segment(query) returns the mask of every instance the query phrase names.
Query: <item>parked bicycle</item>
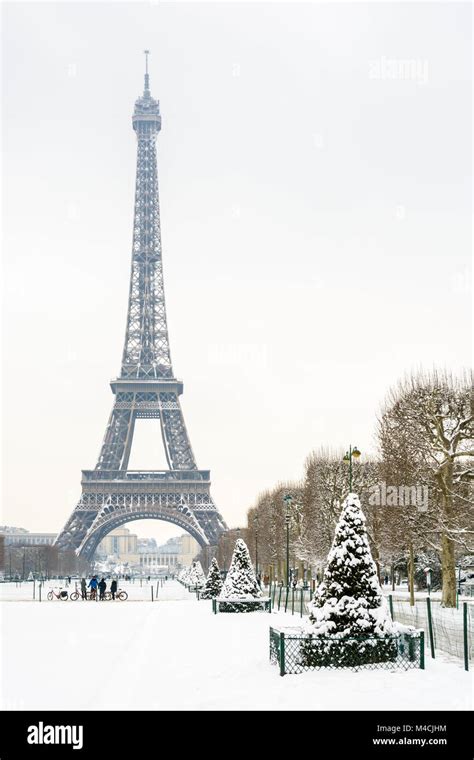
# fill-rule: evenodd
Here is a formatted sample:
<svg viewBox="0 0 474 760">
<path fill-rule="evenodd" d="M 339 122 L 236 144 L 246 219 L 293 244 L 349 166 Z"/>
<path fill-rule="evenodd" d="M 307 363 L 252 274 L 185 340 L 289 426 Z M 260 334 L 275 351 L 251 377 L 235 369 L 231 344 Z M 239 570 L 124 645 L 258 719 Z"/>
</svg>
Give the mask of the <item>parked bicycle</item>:
<svg viewBox="0 0 474 760">
<path fill-rule="evenodd" d="M 128 599 L 128 593 L 122 589 L 118 589 L 115 593 L 115 598 L 121 600 L 119 601 L 124 601 Z M 112 594 L 110 591 L 106 591 L 105 594 L 105 599 L 108 600 L 112 600 Z"/>
<path fill-rule="evenodd" d="M 124 601 L 128 599 L 128 594 L 126 591 L 119 589 L 115 594 L 116 599 L 119 599 L 120 601 Z M 75 591 L 70 594 L 69 599 L 72 601 L 76 601 L 82 598 L 81 592 Z M 89 592 L 88 591 L 86 596 L 87 600 L 97 601 L 97 593 L 93 590 Z M 112 594 L 110 591 L 106 591 L 104 597 L 105 601 L 112 600 Z"/>
<path fill-rule="evenodd" d="M 49 591 L 47 595 L 47 599 L 50 601 L 56 599 L 64 601 L 68 600 L 68 592 L 60 588 L 57 594 L 55 590 L 53 590 L 53 589 Z"/>
<path fill-rule="evenodd" d="M 72 601 L 77 601 L 77 600 L 82 598 L 82 594 L 81 592 L 76 590 L 70 594 L 69 599 Z M 88 600 L 95 599 L 95 595 L 92 595 L 91 592 L 87 592 L 86 595 L 86 599 Z"/>
</svg>

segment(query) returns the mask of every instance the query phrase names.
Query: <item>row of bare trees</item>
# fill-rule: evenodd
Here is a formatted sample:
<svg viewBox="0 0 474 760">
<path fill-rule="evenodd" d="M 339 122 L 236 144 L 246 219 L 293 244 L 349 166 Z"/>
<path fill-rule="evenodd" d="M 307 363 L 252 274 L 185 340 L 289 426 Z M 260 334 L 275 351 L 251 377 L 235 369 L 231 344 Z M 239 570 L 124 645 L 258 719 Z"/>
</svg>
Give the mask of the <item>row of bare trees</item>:
<svg viewBox="0 0 474 760">
<path fill-rule="evenodd" d="M 56 546 L 50 545 L 35 546 L 29 545 L 6 544 L 4 536 L 0 536 L 0 573 L 7 578 L 27 579 L 31 573 L 36 577 L 48 578 L 56 576 L 65 576 L 86 572 L 89 567 L 88 562 L 76 556 L 75 551 L 59 552 Z"/>
<path fill-rule="evenodd" d="M 359 494 L 366 518 L 371 548 L 380 573 L 388 573 L 394 579 L 396 569 L 402 567 L 409 574 L 412 602 L 417 559 L 431 557 L 434 564 L 439 559 L 442 581 L 442 601 L 445 606 L 456 606 L 456 564 L 461 556 L 474 552 L 473 482 L 474 478 L 474 430 L 471 376 L 454 377 L 446 372 L 433 371 L 411 375 L 391 390 L 377 420 L 377 455 L 353 463 L 353 490 Z M 261 494 L 247 514 L 247 527 L 222 534 L 217 550 L 218 562 L 223 569 L 228 567 L 235 539 L 240 535 L 247 543 L 255 563 L 257 553 L 260 572 L 273 580 L 285 581 L 286 575 L 286 495 L 293 496 L 289 513 L 290 565 L 302 577 L 310 569 L 313 578 L 321 572 L 332 541 L 341 503 L 348 491 L 348 464 L 343 459 L 343 452 L 321 447 L 310 454 L 306 460 L 303 480 L 299 483 L 281 483 Z"/>
</svg>

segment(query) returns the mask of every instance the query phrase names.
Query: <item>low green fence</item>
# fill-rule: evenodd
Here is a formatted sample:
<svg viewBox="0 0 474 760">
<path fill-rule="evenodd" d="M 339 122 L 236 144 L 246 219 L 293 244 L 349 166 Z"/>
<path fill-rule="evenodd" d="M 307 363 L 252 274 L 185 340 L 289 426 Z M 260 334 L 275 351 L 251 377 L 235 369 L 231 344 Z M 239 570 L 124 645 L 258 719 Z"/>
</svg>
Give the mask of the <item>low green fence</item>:
<svg viewBox="0 0 474 760">
<path fill-rule="evenodd" d="M 266 611 L 271 613 L 272 609 L 271 597 L 264 597 L 260 598 L 242 600 L 237 598 L 233 599 L 212 598 L 212 609 L 215 615 L 219 612 L 246 613 L 257 611 Z"/>
<path fill-rule="evenodd" d="M 269 595 L 272 601 L 272 609 L 287 612 L 293 615 L 303 616 L 309 614 L 309 604 L 313 595 L 309 588 L 305 589 L 298 587 L 295 588 L 277 585 L 272 585 L 269 590 Z"/>
<path fill-rule="evenodd" d="M 457 608 L 446 608 L 441 606 L 440 600 L 428 597 L 424 599 L 416 599 L 415 605 L 411 606 L 408 599 L 389 595 L 389 606 L 393 620 L 425 630 L 432 658 L 435 658 L 436 650 L 440 650 L 460 659 L 463 663 L 465 670 L 469 670 L 469 663 L 474 659 L 474 604 L 465 601 Z"/>
<path fill-rule="evenodd" d="M 407 670 L 411 668 L 424 668 L 424 631 L 417 631 L 411 635 L 407 633 L 384 637 L 370 636 L 349 637 L 344 639 L 325 636 L 316 636 L 297 630 L 281 630 L 270 627 L 270 661 L 279 666 L 280 675 L 301 673 L 310 670 L 325 668 L 348 668 L 352 670 L 369 669 Z"/>
</svg>

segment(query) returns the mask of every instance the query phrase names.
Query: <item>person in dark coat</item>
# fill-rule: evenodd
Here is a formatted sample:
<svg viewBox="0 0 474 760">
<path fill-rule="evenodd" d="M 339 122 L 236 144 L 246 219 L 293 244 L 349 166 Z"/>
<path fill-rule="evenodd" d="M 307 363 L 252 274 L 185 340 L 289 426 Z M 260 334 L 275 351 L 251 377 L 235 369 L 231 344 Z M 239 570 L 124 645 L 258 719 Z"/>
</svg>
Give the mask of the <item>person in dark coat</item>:
<svg viewBox="0 0 474 760">
<path fill-rule="evenodd" d="M 81 596 L 83 600 L 86 600 L 87 598 L 87 593 L 86 580 L 85 578 L 81 578 Z"/>
<path fill-rule="evenodd" d="M 102 578 L 98 585 L 99 591 L 99 599 L 101 600 L 105 600 L 106 583 L 104 578 Z"/>
<path fill-rule="evenodd" d="M 115 579 L 113 579 L 111 583 L 111 585 L 110 590 L 112 595 L 112 599 L 115 600 L 115 596 L 117 591 L 117 580 Z"/>
</svg>

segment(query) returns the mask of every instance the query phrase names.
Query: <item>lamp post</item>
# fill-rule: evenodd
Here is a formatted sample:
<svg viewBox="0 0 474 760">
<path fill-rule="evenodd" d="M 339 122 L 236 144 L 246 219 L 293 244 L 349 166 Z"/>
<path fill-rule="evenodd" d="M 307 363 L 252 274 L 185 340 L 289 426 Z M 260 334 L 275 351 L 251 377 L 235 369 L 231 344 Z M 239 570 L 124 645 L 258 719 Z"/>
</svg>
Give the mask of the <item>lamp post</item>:
<svg viewBox="0 0 474 760">
<path fill-rule="evenodd" d="M 289 586 L 289 535 L 290 513 L 292 500 L 292 496 L 288 493 L 283 500 L 286 506 L 285 518 L 286 530 L 286 583 L 287 589 Z"/>
<path fill-rule="evenodd" d="M 353 492 L 352 491 L 352 458 L 358 459 L 361 455 L 361 453 L 355 445 L 354 449 L 350 444 L 348 452 L 347 451 L 343 458 L 343 461 L 349 462 L 349 493 Z"/>
<path fill-rule="evenodd" d="M 258 575 L 258 513 L 257 513 L 254 518 L 255 534 L 255 570 L 257 577 Z"/>
</svg>

